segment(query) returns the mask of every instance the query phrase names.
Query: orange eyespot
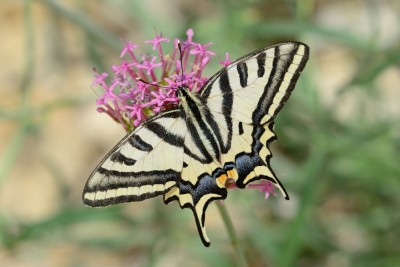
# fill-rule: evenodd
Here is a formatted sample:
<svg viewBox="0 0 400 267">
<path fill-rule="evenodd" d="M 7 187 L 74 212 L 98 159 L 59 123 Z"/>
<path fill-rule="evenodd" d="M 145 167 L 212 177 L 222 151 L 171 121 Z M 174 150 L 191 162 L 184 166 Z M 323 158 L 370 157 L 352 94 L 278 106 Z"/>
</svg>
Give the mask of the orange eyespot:
<svg viewBox="0 0 400 267">
<path fill-rule="evenodd" d="M 235 182 L 238 178 L 238 174 L 236 170 L 237 169 L 233 169 L 228 171 L 227 172 L 228 177 L 233 179 Z"/>
<path fill-rule="evenodd" d="M 234 169 L 230 170 L 226 172 L 228 173 L 220 175 L 216 180 L 218 186 L 222 188 L 230 188 L 236 185 L 235 184 L 235 183 L 238 177 L 237 171 Z"/>
</svg>

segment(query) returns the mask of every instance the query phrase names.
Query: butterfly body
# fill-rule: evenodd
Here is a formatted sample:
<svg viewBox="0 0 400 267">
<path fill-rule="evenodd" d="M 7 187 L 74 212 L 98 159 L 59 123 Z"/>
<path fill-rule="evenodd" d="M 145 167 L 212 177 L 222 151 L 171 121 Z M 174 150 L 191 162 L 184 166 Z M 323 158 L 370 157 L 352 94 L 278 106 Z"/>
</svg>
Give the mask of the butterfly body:
<svg viewBox="0 0 400 267">
<path fill-rule="evenodd" d="M 83 202 L 90 206 L 105 206 L 125 202 L 142 200 L 160 195 L 164 195 L 164 202 L 168 203 L 173 200 L 177 200 L 182 208 L 190 208 L 193 212 L 201 239 L 206 246 L 210 244 L 205 229 L 205 212 L 210 201 L 227 198 L 227 183 L 234 182 L 238 188 L 244 188 L 251 182 L 262 179 L 271 181 L 288 200 L 288 195 L 270 167 L 269 162 L 272 155 L 269 149 L 269 144 L 276 139 L 273 132 L 274 118 L 287 100 L 308 58 L 308 47 L 300 43 L 283 43 L 254 52 L 239 59 L 210 78 L 197 95 L 185 87 L 178 87 L 179 106 L 156 115 L 140 125 L 117 144 L 96 168 L 86 184 L 83 195 Z"/>
</svg>

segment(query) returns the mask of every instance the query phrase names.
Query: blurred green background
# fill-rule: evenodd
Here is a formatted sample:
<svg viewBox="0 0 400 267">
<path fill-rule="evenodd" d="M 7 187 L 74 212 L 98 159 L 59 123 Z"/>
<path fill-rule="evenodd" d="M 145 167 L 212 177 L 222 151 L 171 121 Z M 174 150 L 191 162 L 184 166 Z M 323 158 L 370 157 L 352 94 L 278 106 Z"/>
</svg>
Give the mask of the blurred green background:
<svg viewBox="0 0 400 267">
<path fill-rule="evenodd" d="M 311 47 L 310 59 L 290 100 L 277 118 L 276 131 L 279 139 L 272 147 L 274 155 L 272 166 L 291 196 L 290 202 L 274 196 L 265 201 L 262 194 L 253 190 L 231 190 L 225 204 L 229 211 L 246 255 L 249 266 L 400 266 L 400 2 L 387 0 L 304 0 L 186 1 L 182 0 L 164 1 L 105 0 L 69 1 L 44 0 L 28 1 L 3 0 L 0 4 L 0 76 L 0 266 L 34 266 L 236 266 L 235 255 L 220 216 L 214 204 L 208 209 L 207 228 L 212 243 L 210 248 L 203 247 L 197 233 L 191 211 L 180 209 L 176 202 L 165 206 L 160 198 L 99 209 L 86 208 L 81 201 L 81 192 L 90 173 L 99 161 L 125 133 L 122 127 L 103 114 L 96 113 L 96 95 L 90 88 L 94 66 L 99 71 L 110 71 L 112 64 L 118 64 L 123 38 L 139 44 L 154 37 L 155 30 L 170 38 L 184 38 L 187 28 L 193 28 L 197 42 L 213 42 L 212 50 L 218 53 L 208 68 L 209 76 L 216 71 L 227 50 L 233 59 L 265 46 L 288 40 L 302 41 Z"/>
</svg>

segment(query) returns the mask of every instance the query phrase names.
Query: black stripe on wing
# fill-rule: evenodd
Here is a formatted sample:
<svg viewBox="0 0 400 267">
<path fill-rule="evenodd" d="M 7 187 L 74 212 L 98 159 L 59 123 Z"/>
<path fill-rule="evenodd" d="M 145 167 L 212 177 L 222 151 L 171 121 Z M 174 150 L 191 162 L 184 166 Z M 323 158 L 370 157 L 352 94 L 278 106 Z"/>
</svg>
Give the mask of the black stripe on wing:
<svg viewBox="0 0 400 267">
<path fill-rule="evenodd" d="M 191 99 L 197 97 L 189 93 L 188 94 L 188 89 L 182 89 L 180 91 L 186 102 L 189 110 L 189 114 L 186 114 L 186 124 L 193 141 L 201 152 L 205 159 L 205 161 L 201 159 L 201 162 L 206 163 L 212 162 L 214 157 L 218 159 L 220 158 L 220 151 L 219 147 L 218 142 L 213 134 L 214 130 L 219 130 L 216 128 L 211 126 L 212 130 L 208 128 L 209 122 L 213 122 L 212 117 L 206 106 L 202 105 L 200 106 L 196 103 L 196 99 Z M 214 155 L 211 155 L 207 149 L 200 135 L 204 135 L 206 139 L 211 145 Z"/>
<path fill-rule="evenodd" d="M 279 50 L 276 46 L 275 51 L 275 56 L 273 60 L 273 66 L 271 70 L 270 75 L 268 82 L 265 86 L 264 91 L 258 103 L 256 108 L 253 113 L 253 121 L 258 124 L 259 124 L 261 120 L 267 113 L 269 106 L 272 102 L 273 97 L 279 89 L 279 85 L 271 86 L 275 83 L 281 79 L 284 74 L 283 70 L 279 68 L 283 67 L 285 69 L 291 63 L 287 61 L 280 61 L 279 54 Z M 260 75 L 260 68 L 264 68 L 259 66 L 258 72 Z M 264 61 L 265 63 L 265 53 L 261 53 L 264 54 Z M 284 67 L 281 65 L 285 65 Z"/>
<path fill-rule="evenodd" d="M 231 116 L 233 104 L 234 94 L 233 96 L 228 73 L 226 69 L 223 69 L 220 73 L 219 81 L 219 85 L 218 87 L 222 95 L 221 100 L 221 112 L 223 115 L 225 124 L 222 125 L 226 130 L 227 136 L 223 137 L 220 129 L 221 125 L 216 121 L 212 113 L 208 108 L 206 101 L 200 98 L 203 104 L 202 109 L 204 115 L 206 119 L 206 123 L 210 126 L 218 142 L 219 148 L 219 152 L 224 154 L 228 152 L 231 146 L 232 130 L 232 120 Z M 247 65 L 244 63 L 238 65 L 238 72 L 241 77 L 242 84 L 247 84 Z"/>
<path fill-rule="evenodd" d="M 121 153 L 119 152 L 117 152 L 113 154 L 110 159 L 111 159 L 111 161 L 124 164 L 128 166 L 133 166 L 136 162 L 137 161 L 131 158 L 127 157 Z"/>
<path fill-rule="evenodd" d="M 227 153 L 230 148 L 231 144 L 232 132 L 232 120 L 231 116 L 234 96 L 232 93 L 232 89 L 230 85 L 228 72 L 225 70 L 221 71 L 220 80 L 220 89 L 224 94 L 222 102 L 222 112 L 224 116 L 227 128 L 228 135 L 227 140 L 227 144 L 223 144 L 222 138 L 221 141 L 222 153 Z M 239 63 L 237 68 L 240 78 L 241 84 L 246 85 L 248 76 L 247 71 L 247 66 L 245 63 L 241 64 Z"/>
<path fill-rule="evenodd" d="M 265 73 L 265 66 L 266 58 L 266 54 L 267 53 L 263 52 L 256 57 L 257 61 L 258 67 L 257 73 L 258 77 L 263 77 Z"/>
<path fill-rule="evenodd" d="M 109 170 L 102 168 L 98 169 L 99 174 L 104 175 L 104 178 L 108 179 L 106 183 L 102 184 L 98 184 L 95 188 L 87 188 L 86 192 L 104 191 L 108 189 L 113 189 L 133 187 L 141 187 L 146 185 L 165 184 L 170 181 L 178 181 L 180 177 L 180 172 L 170 169 L 166 170 L 152 171 L 128 172 L 120 172 L 113 170 Z"/>
<path fill-rule="evenodd" d="M 144 127 L 145 127 L 154 133 L 164 141 L 171 145 L 175 146 L 182 147 L 184 140 L 184 138 L 175 134 L 171 133 L 163 126 L 156 121 L 152 121 L 144 125 Z"/>
<path fill-rule="evenodd" d="M 180 178 L 180 172 L 172 170 L 142 172 L 122 173 L 99 168 L 98 173 L 104 175 L 104 183 L 100 183 L 95 188 L 86 187 L 85 190 L 84 195 L 103 195 L 103 197 L 83 198 L 84 204 L 94 207 L 101 206 L 106 206 L 125 202 L 140 201 L 160 195 L 162 195 L 173 186 L 175 185 Z M 116 190 L 111 197 L 106 195 L 111 191 Z M 153 190 L 153 186 L 161 187 L 162 190 Z M 120 195 L 116 193 L 119 190 L 123 190 L 124 194 Z"/>
<path fill-rule="evenodd" d="M 305 65 L 308 59 L 308 53 L 309 55 L 308 47 L 302 44 L 293 43 L 294 47 L 289 54 L 282 53 L 280 45 L 275 47 L 275 54 L 271 71 L 268 81 L 264 88 L 264 91 L 253 114 L 253 120 L 257 125 L 267 114 L 273 118 L 277 115 L 290 96 L 295 86 L 299 76 Z M 304 53 L 301 57 L 300 65 L 294 64 L 294 59 L 300 48 L 304 49 Z M 283 83 L 286 74 L 292 75 L 289 83 L 286 89 L 280 92 L 280 89 L 284 86 Z M 279 101 L 279 103 L 273 102 L 278 92 L 279 92 L 285 95 Z M 295 73 L 290 73 L 289 69 L 292 65 L 296 66 Z M 279 105 L 271 111 L 272 104 Z"/>
<path fill-rule="evenodd" d="M 153 150 L 153 147 L 149 144 L 143 141 L 141 137 L 137 135 L 133 134 L 128 140 L 128 141 L 131 145 L 133 147 L 141 151 L 149 152 Z"/>
<path fill-rule="evenodd" d="M 242 88 L 247 86 L 248 72 L 247 64 L 244 62 L 239 62 L 237 65 L 237 69 L 239 76 L 240 80 L 240 84 Z"/>
</svg>

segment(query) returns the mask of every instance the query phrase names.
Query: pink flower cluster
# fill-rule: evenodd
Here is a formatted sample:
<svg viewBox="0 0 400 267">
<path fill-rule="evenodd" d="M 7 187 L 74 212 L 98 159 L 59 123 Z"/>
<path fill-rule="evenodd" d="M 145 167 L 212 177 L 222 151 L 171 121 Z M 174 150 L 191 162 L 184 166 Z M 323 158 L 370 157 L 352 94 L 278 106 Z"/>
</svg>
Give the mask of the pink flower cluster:
<svg viewBox="0 0 400 267">
<path fill-rule="evenodd" d="M 98 111 L 106 113 L 116 121 L 122 124 L 127 131 L 131 130 L 149 117 L 161 111 L 177 105 L 178 101 L 175 92 L 178 87 L 184 85 L 194 92 L 198 92 L 208 79 L 203 74 L 203 70 L 215 53 L 208 49 L 212 43 L 202 44 L 193 41 L 194 30 L 190 29 L 187 32 L 187 39 L 181 43 L 181 53 L 178 47 L 178 39 L 173 40 L 173 51 L 166 54 L 161 44 L 170 42 L 169 39 L 157 34 L 155 38 L 144 43 L 152 45 L 152 50 L 156 51 L 156 55 L 146 54 L 139 57 L 134 52 L 139 46 L 128 41 L 123 48 L 120 56 L 122 60 L 121 64 L 112 66 L 113 76 L 111 81 L 107 82 L 108 73 L 100 73 L 95 72 L 95 79 L 92 86 L 100 85 L 104 90 L 97 100 Z M 219 63 L 226 67 L 230 62 L 228 52 L 225 61 Z"/>
<path fill-rule="evenodd" d="M 259 192 L 265 193 L 265 199 L 268 199 L 271 194 L 274 196 L 278 195 L 277 194 L 275 191 L 276 187 L 274 186 L 272 182 L 266 180 L 262 180 L 257 184 L 251 184 L 247 185 L 247 188 L 259 189 L 261 191 Z"/>
<path fill-rule="evenodd" d="M 248 184 L 246 188 L 247 189 L 260 189 L 258 190 L 262 193 L 265 193 L 265 199 L 268 199 L 271 194 L 274 196 L 278 195 L 277 194 L 275 191 L 276 187 L 273 183 L 267 180 L 260 180 L 260 182 L 255 184 Z M 227 183 L 226 186 L 228 189 L 237 188 L 237 187 L 234 181 L 232 179 L 232 182 Z"/>
</svg>

